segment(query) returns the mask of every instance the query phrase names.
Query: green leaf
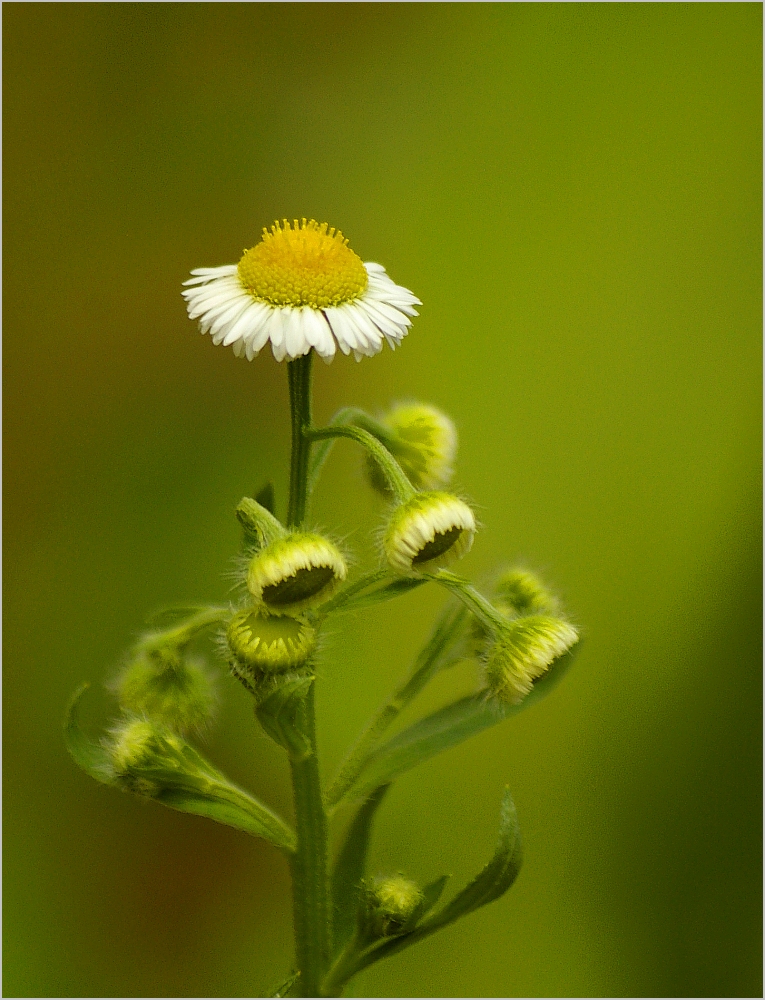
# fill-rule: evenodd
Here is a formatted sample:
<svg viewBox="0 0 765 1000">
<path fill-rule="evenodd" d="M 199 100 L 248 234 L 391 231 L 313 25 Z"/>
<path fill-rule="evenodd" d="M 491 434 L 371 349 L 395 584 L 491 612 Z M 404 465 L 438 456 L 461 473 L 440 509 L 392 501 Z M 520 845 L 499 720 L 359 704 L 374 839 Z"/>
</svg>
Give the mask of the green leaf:
<svg viewBox="0 0 765 1000">
<path fill-rule="evenodd" d="M 86 682 L 79 686 L 70 699 L 64 721 L 64 738 L 67 749 L 77 765 L 91 777 L 103 784 L 113 785 L 117 783 L 110 757 L 104 747 L 89 740 L 80 728 L 79 719 L 79 703 L 86 690 L 91 686 Z"/>
<path fill-rule="evenodd" d="M 418 588 L 429 581 L 419 578 L 398 578 L 383 586 L 352 597 L 341 605 L 337 610 L 349 611 L 371 606 L 406 594 Z"/>
<path fill-rule="evenodd" d="M 465 697 L 418 721 L 389 740 L 373 754 L 348 795 L 357 799 L 382 784 L 386 784 L 427 759 L 450 748 L 516 714 L 541 700 L 556 686 L 571 666 L 578 650 L 578 646 L 555 661 L 549 671 L 536 683 L 528 696 L 518 705 L 503 705 L 491 700 L 483 693 Z"/>
<path fill-rule="evenodd" d="M 519 874 L 522 862 L 522 846 L 516 810 L 509 790 L 506 786 L 501 805 L 499 838 L 494 856 L 478 876 L 445 906 L 440 912 L 424 920 L 418 929 L 421 932 L 430 933 L 499 898 L 509 889 Z"/>
<path fill-rule="evenodd" d="M 287 997 L 289 994 L 292 988 L 300 976 L 300 971 L 293 973 L 274 990 L 267 996 L 274 998 Z"/>
<path fill-rule="evenodd" d="M 305 709 L 305 700 L 315 679 L 312 675 L 289 678 L 280 682 L 278 687 L 257 705 L 256 714 L 263 727 L 275 742 L 287 750 L 291 757 L 302 759 L 312 754 L 313 750 L 300 719 Z"/>
<path fill-rule="evenodd" d="M 430 912 L 439 901 L 447 883 L 450 879 L 450 875 L 444 875 L 425 886 L 422 891 L 424 903 L 420 914 L 424 916 Z"/>
<path fill-rule="evenodd" d="M 501 806 L 499 839 L 492 859 L 473 881 L 437 913 L 424 918 L 411 933 L 382 942 L 358 956 L 349 966 L 347 979 L 372 964 L 407 948 L 460 918 L 497 899 L 509 889 L 517 877 L 522 863 L 522 851 L 516 811 L 508 788 L 505 788 Z"/>
<path fill-rule="evenodd" d="M 334 948 L 336 953 L 342 949 L 354 931 L 359 899 L 359 892 L 365 873 L 367 853 L 375 814 L 390 786 L 382 786 L 374 791 L 358 810 L 350 826 L 335 865 L 332 878 L 332 894 L 334 909 Z"/>
<path fill-rule="evenodd" d="M 283 821 L 259 801 L 232 783 L 192 747 L 175 734 L 171 734 L 167 742 L 168 755 L 133 769 L 128 776 L 115 773 L 110 753 L 106 747 L 87 738 L 80 727 L 78 711 L 80 699 L 89 685 L 84 683 L 77 689 L 69 704 L 64 726 L 64 736 L 67 748 L 77 764 L 96 781 L 121 789 L 139 792 L 144 787 L 148 796 L 175 810 L 211 818 L 223 824 L 269 841 L 288 853 L 295 850 L 296 836 Z"/>
</svg>

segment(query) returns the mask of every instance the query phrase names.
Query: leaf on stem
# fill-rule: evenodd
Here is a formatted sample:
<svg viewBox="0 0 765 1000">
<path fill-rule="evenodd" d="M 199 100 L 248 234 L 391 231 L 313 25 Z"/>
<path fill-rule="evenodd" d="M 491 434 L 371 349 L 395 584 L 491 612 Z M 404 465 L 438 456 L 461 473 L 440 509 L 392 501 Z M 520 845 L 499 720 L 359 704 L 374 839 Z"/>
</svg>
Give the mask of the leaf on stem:
<svg viewBox="0 0 765 1000">
<path fill-rule="evenodd" d="M 337 611 L 354 611 L 404 595 L 416 589 L 428 581 L 423 579 L 402 577 L 391 581 L 381 587 L 354 595 L 337 607 Z"/>
<path fill-rule="evenodd" d="M 508 787 L 506 788 L 502 800 L 500 815 L 500 828 L 498 842 L 491 860 L 475 879 L 437 913 L 424 918 L 411 933 L 384 941 L 358 956 L 349 967 L 347 979 L 374 963 L 405 949 L 460 918 L 501 897 L 511 886 L 519 873 L 522 861 L 521 841 L 516 812 Z"/>
<path fill-rule="evenodd" d="M 388 790 L 387 784 L 376 789 L 358 810 L 350 826 L 335 865 L 332 877 L 332 896 L 334 908 L 334 948 L 336 955 L 343 948 L 353 932 L 359 904 L 359 893 L 365 873 L 367 854 L 375 814 Z"/>
<path fill-rule="evenodd" d="M 348 795 L 353 798 L 361 797 L 380 785 L 389 783 L 394 779 L 422 762 L 445 750 L 450 748 L 514 715 L 541 700 L 556 686 L 571 666 L 578 651 L 578 647 L 557 660 L 546 674 L 537 682 L 529 695 L 518 705 L 502 704 L 488 698 L 484 692 L 463 698 L 418 721 L 392 738 L 372 754 Z"/>
<path fill-rule="evenodd" d="M 295 836 L 283 821 L 255 798 L 236 786 L 176 734 L 172 734 L 173 756 L 165 760 L 151 760 L 144 766 L 136 767 L 134 776 L 145 782 L 145 787 L 151 788 L 150 797 L 175 810 L 207 817 L 223 824 L 269 841 L 281 849 L 292 853 L 295 847 Z M 116 772 L 112 756 L 106 745 L 91 741 L 82 731 L 79 721 L 79 702 L 89 684 L 78 687 L 69 704 L 64 725 L 64 736 L 67 749 L 77 764 L 88 774 L 100 783 L 124 790 L 126 786 L 124 777 Z M 134 784 L 132 790 L 142 787 Z"/>
</svg>

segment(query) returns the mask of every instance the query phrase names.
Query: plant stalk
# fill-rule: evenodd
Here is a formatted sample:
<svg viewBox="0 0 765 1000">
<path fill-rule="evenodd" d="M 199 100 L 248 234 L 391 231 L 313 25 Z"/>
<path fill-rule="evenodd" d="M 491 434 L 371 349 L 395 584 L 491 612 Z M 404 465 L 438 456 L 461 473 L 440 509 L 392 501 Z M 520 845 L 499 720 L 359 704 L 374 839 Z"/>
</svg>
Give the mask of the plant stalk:
<svg viewBox="0 0 765 1000">
<path fill-rule="evenodd" d="M 329 964 L 331 952 L 331 911 L 329 890 L 327 818 L 323 803 L 316 747 L 314 685 L 312 681 L 295 721 L 310 747 L 308 754 L 290 754 L 297 839 L 296 849 L 291 858 L 296 964 L 300 974 L 296 982 L 301 997 L 321 997 L 321 983 Z M 309 436 L 311 422 L 311 352 L 288 363 L 292 437 L 290 488 L 287 523 L 291 527 L 300 526 L 305 519 L 309 495 L 309 470 L 311 443 Z"/>
<path fill-rule="evenodd" d="M 313 682 L 304 701 L 300 719 L 301 727 L 312 748 L 311 752 L 304 756 L 290 756 L 296 820 L 297 848 L 290 860 L 293 883 L 293 905 L 297 968 L 301 972 L 297 983 L 302 997 L 322 997 L 321 983 L 329 964 L 331 951 L 330 933 L 331 919 L 327 854 L 328 848 L 327 819 L 322 799 L 315 736 L 314 687 Z"/>
<path fill-rule="evenodd" d="M 301 525 L 306 517 L 308 498 L 309 467 L 311 447 L 311 440 L 308 435 L 311 423 L 311 367 L 313 354 L 312 350 L 307 354 L 287 363 L 288 372 L 291 418 L 292 440 L 289 499 L 287 525 L 293 527 Z"/>
</svg>

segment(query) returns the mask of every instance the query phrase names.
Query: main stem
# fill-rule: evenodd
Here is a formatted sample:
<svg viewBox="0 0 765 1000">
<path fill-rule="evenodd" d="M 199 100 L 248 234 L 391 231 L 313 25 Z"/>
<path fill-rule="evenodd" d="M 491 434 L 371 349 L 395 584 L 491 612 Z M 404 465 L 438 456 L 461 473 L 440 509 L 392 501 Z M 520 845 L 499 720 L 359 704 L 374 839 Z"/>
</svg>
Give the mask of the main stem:
<svg viewBox="0 0 765 1000">
<path fill-rule="evenodd" d="M 331 948 L 331 912 L 329 895 L 327 818 L 323 803 L 318 764 L 315 729 L 314 683 L 312 683 L 296 720 L 311 749 L 307 755 L 290 757 L 296 822 L 297 844 L 291 863 L 293 882 L 293 905 L 297 968 L 300 974 L 295 986 L 301 997 L 321 997 L 321 982 L 329 965 Z M 292 435 L 290 486 L 287 523 L 291 527 L 300 526 L 305 519 L 309 493 L 308 478 L 311 443 L 308 436 L 311 423 L 311 353 L 288 363 Z"/>
<path fill-rule="evenodd" d="M 297 965 L 300 975 L 296 985 L 302 997 L 322 997 L 321 983 L 330 961 L 330 910 L 327 856 L 327 819 L 322 800 L 315 735 L 314 689 L 313 683 L 304 702 L 301 722 L 304 734 L 308 737 L 312 750 L 307 756 L 290 758 L 296 819 L 297 847 L 292 859 L 293 905 Z"/>
<path fill-rule="evenodd" d="M 292 442 L 289 501 L 287 523 L 289 527 L 299 526 L 305 518 L 308 499 L 308 477 L 311 442 L 307 434 L 311 424 L 311 366 L 313 354 L 312 349 L 308 354 L 287 363 L 291 414 Z"/>
</svg>

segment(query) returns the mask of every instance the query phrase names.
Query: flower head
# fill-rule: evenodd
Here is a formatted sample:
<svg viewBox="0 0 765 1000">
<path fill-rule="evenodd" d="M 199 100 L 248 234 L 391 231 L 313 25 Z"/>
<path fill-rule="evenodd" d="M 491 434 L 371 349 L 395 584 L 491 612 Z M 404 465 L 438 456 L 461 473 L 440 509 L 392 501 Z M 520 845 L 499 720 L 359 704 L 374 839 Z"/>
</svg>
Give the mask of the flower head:
<svg viewBox="0 0 765 1000">
<path fill-rule="evenodd" d="M 253 557 L 248 568 L 247 586 L 255 601 L 262 604 L 273 614 L 293 613 L 321 602 L 347 577 L 347 566 L 340 552 L 332 542 L 318 534 L 295 532 L 272 542 Z"/>
<path fill-rule="evenodd" d="M 194 269 L 183 293 L 190 319 L 199 319 L 201 331 L 212 335 L 214 343 L 233 347 L 235 354 L 253 360 L 269 341 L 276 361 L 293 360 L 314 349 L 327 362 L 331 362 L 338 346 L 345 355 L 352 352 L 357 360 L 380 352 L 384 339 L 394 349 L 406 334 L 420 302 L 409 290 L 392 282 L 382 265 L 362 262 L 340 232 L 304 219 L 274 224 L 270 231 L 264 228 L 261 243 L 245 251 L 237 265 Z"/>
<path fill-rule="evenodd" d="M 453 422 L 445 413 L 430 405 L 419 403 L 401 403 L 395 405 L 382 419 L 382 423 L 390 430 L 391 436 L 385 443 L 400 465 L 414 487 L 423 490 L 434 490 L 442 488 L 448 484 L 453 474 L 453 465 L 457 448 L 457 433 Z M 387 489 L 387 481 L 376 462 L 370 456 L 368 466 L 372 485 L 384 493 Z"/>
<path fill-rule="evenodd" d="M 576 629 L 565 620 L 547 615 L 531 615 L 510 620 L 488 650 L 486 662 L 486 678 L 489 691 L 500 701 L 513 705 L 519 704 L 531 690 L 534 682 L 544 675 L 554 661 L 568 651 L 579 639 Z"/>
<path fill-rule="evenodd" d="M 415 495 L 395 509 L 385 534 L 383 544 L 385 556 L 392 567 L 404 573 L 430 572 L 461 558 L 471 548 L 476 526 L 474 515 L 466 503 L 454 496 L 440 492 L 422 492 Z"/>
</svg>

